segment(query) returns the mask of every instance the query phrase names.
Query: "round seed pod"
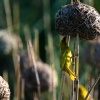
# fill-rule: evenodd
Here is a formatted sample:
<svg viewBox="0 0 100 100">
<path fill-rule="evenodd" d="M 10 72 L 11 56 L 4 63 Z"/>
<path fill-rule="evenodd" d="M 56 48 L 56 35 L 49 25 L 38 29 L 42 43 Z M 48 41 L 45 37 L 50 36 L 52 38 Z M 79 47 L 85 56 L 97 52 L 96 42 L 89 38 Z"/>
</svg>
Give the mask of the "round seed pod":
<svg viewBox="0 0 100 100">
<path fill-rule="evenodd" d="M 64 36 L 67 35 L 74 36 L 75 38 L 76 34 L 79 34 L 80 39 L 89 40 L 95 39 L 99 34 L 100 36 L 100 17 L 99 13 L 95 10 L 96 9 L 88 5 L 78 2 L 77 3 L 71 4 L 66 5 L 64 6 L 59 10 L 58 11 L 56 14 L 55 19 L 55 28 L 58 33 L 59 34 Z"/>
<path fill-rule="evenodd" d="M 57 74 L 55 70 L 52 71 L 52 69 L 48 64 L 44 63 L 40 60 L 39 60 L 37 61 L 36 61 L 38 76 L 39 74 L 40 84 L 40 88 L 41 92 L 50 91 L 54 90 L 52 89 L 55 88 L 56 88 L 58 83 L 58 79 Z M 25 91 L 28 93 L 36 93 L 37 91 L 37 85 L 38 87 L 35 75 L 34 67 L 33 65 L 33 69 L 32 71 L 32 66 L 30 66 L 29 60 L 27 55 L 26 52 L 22 51 L 20 55 L 20 66 L 22 78 L 24 79 L 25 83 Z"/>
<path fill-rule="evenodd" d="M 10 100 L 10 91 L 8 83 L 0 76 L 0 100 Z"/>
<path fill-rule="evenodd" d="M 22 48 L 22 42 L 21 42 L 21 39 L 17 36 L 16 35 L 9 34 L 7 30 L 2 30 L 0 31 L 0 56 L 8 55 L 11 54 L 13 50 L 17 50 L 18 51 L 19 48 Z M 18 43 L 20 43 L 18 44 Z M 20 44 L 20 45 L 19 45 Z"/>
<path fill-rule="evenodd" d="M 39 61 L 37 63 L 36 61 L 37 67 L 37 69 L 40 81 L 40 88 L 41 92 L 50 91 L 52 91 L 54 87 L 55 89 L 57 86 L 57 74 L 54 69 L 52 73 L 52 68 L 50 68 L 50 66 L 46 64 L 42 63 Z M 31 69 L 33 68 L 29 68 L 27 69 L 26 69 L 24 74 L 25 84 L 25 89 L 30 92 L 34 92 L 33 93 L 37 92 L 37 85 L 38 87 L 35 75 L 35 71 L 33 70 Z"/>
<path fill-rule="evenodd" d="M 90 40 L 84 51 L 82 54 L 83 61 L 95 67 L 100 68 L 100 37 L 95 40 L 91 41 Z"/>
</svg>

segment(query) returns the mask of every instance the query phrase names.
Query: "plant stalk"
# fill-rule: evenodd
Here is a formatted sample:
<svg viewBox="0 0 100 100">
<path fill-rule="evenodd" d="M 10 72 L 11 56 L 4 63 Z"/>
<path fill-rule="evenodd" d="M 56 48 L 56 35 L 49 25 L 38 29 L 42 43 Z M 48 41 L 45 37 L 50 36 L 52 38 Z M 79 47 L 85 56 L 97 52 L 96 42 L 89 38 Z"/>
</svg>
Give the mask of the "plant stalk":
<svg viewBox="0 0 100 100">
<path fill-rule="evenodd" d="M 11 15 L 10 5 L 9 0 L 4 0 L 4 4 L 6 16 L 7 25 L 9 34 L 13 33 L 13 27 Z"/>
<path fill-rule="evenodd" d="M 33 46 L 35 50 L 34 50 L 36 54 L 37 57 L 39 57 L 39 30 L 35 28 L 33 31 L 34 31 L 34 42 Z"/>
<path fill-rule="evenodd" d="M 36 61 L 35 60 L 35 56 L 33 50 L 33 48 L 30 36 L 29 31 L 29 30 L 28 26 L 25 26 L 24 29 L 25 36 L 27 44 L 28 52 L 29 55 L 27 56 L 30 56 L 30 60 L 32 65 L 32 70 L 36 71 L 35 72 L 35 75 L 37 84 L 38 98 L 38 100 L 40 100 L 40 81 L 37 69 Z"/>
<path fill-rule="evenodd" d="M 72 81 L 72 94 L 71 92 L 72 96 L 71 94 L 71 100 L 74 100 L 74 86 L 75 88 L 74 84 L 75 86 L 74 81 Z M 72 70 L 74 73 L 75 69 L 75 51 L 74 53 L 74 58 L 72 60 Z M 74 49 L 75 50 L 75 46 Z"/>
<path fill-rule="evenodd" d="M 73 0 L 71 0 L 71 4 L 73 4 Z"/>
<path fill-rule="evenodd" d="M 15 71 L 16 83 L 15 84 L 17 88 L 16 89 L 16 94 L 15 92 L 16 96 L 15 96 L 17 99 L 18 100 L 20 99 L 20 72 L 19 63 L 17 57 L 17 51 L 15 50 L 14 49 L 12 53 L 13 57 L 14 67 Z M 13 33 L 13 26 L 11 14 L 10 4 L 9 0 L 4 0 L 4 4 L 6 16 L 7 25 L 8 29 L 8 33 L 13 35 L 14 31 Z"/>
<path fill-rule="evenodd" d="M 79 88 L 78 90 L 79 84 L 79 35 L 78 33 L 75 39 L 75 57 L 76 55 L 75 64 L 75 69 L 76 81 L 75 79 L 76 85 L 76 100 L 78 100 Z"/>
<path fill-rule="evenodd" d="M 100 73 L 95 82 L 90 89 L 87 94 L 84 100 L 88 100 L 87 99 L 93 89 L 96 85 L 100 79 Z"/>
</svg>

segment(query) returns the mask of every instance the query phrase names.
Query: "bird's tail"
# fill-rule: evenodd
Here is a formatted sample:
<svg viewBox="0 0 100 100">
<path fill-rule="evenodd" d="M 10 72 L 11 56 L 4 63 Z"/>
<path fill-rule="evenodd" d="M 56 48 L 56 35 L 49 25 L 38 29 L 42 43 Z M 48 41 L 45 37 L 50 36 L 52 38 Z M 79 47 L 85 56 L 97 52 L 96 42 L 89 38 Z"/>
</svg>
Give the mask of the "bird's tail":
<svg viewBox="0 0 100 100">
<path fill-rule="evenodd" d="M 69 68 L 66 68 L 65 70 L 69 75 L 71 79 L 72 80 L 73 80 L 77 77 L 76 76 Z"/>
</svg>

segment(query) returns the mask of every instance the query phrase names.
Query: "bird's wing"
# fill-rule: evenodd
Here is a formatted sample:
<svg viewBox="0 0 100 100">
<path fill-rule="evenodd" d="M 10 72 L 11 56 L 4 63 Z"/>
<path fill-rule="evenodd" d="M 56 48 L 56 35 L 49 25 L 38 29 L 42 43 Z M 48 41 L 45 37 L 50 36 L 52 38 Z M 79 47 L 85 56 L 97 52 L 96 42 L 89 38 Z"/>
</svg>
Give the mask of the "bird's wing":
<svg viewBox="0 0 100 100">
<path fill-rule="evenodd" d="M 63 68 L 65 64 L 67 58 L 66 53 L 67 55 L 67 50 L 63 51 L 65 52 L 61 52 L 60 59 L 60 67 Z"/>
</svg>

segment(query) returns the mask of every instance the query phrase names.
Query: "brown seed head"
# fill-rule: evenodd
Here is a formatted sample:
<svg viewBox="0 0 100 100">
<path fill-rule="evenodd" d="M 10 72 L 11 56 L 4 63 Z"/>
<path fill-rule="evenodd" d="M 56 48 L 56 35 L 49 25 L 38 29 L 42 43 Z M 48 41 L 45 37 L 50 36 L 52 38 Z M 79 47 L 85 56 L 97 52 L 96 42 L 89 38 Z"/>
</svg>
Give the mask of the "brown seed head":
<svg viewBox="0 0 100 100">
<path fill-rule="evenodd" d="M 95 10 L 96 9 L 88 5 L 78 2 L 79 3 L 69 4 L 64 6 L 59 10 L 58 11 L 56 14 L 55 19 L 55 28 L 58 33 L 58 34 L 66 36 L 65 35 L 75 36 L 73 37 L 75 37 L 78 32 L 80 39 L 88 40 L 92 40 L 95 39 L 99 34 L 100 36 L 100 17 L 99 13 Z"/>
</svg>

